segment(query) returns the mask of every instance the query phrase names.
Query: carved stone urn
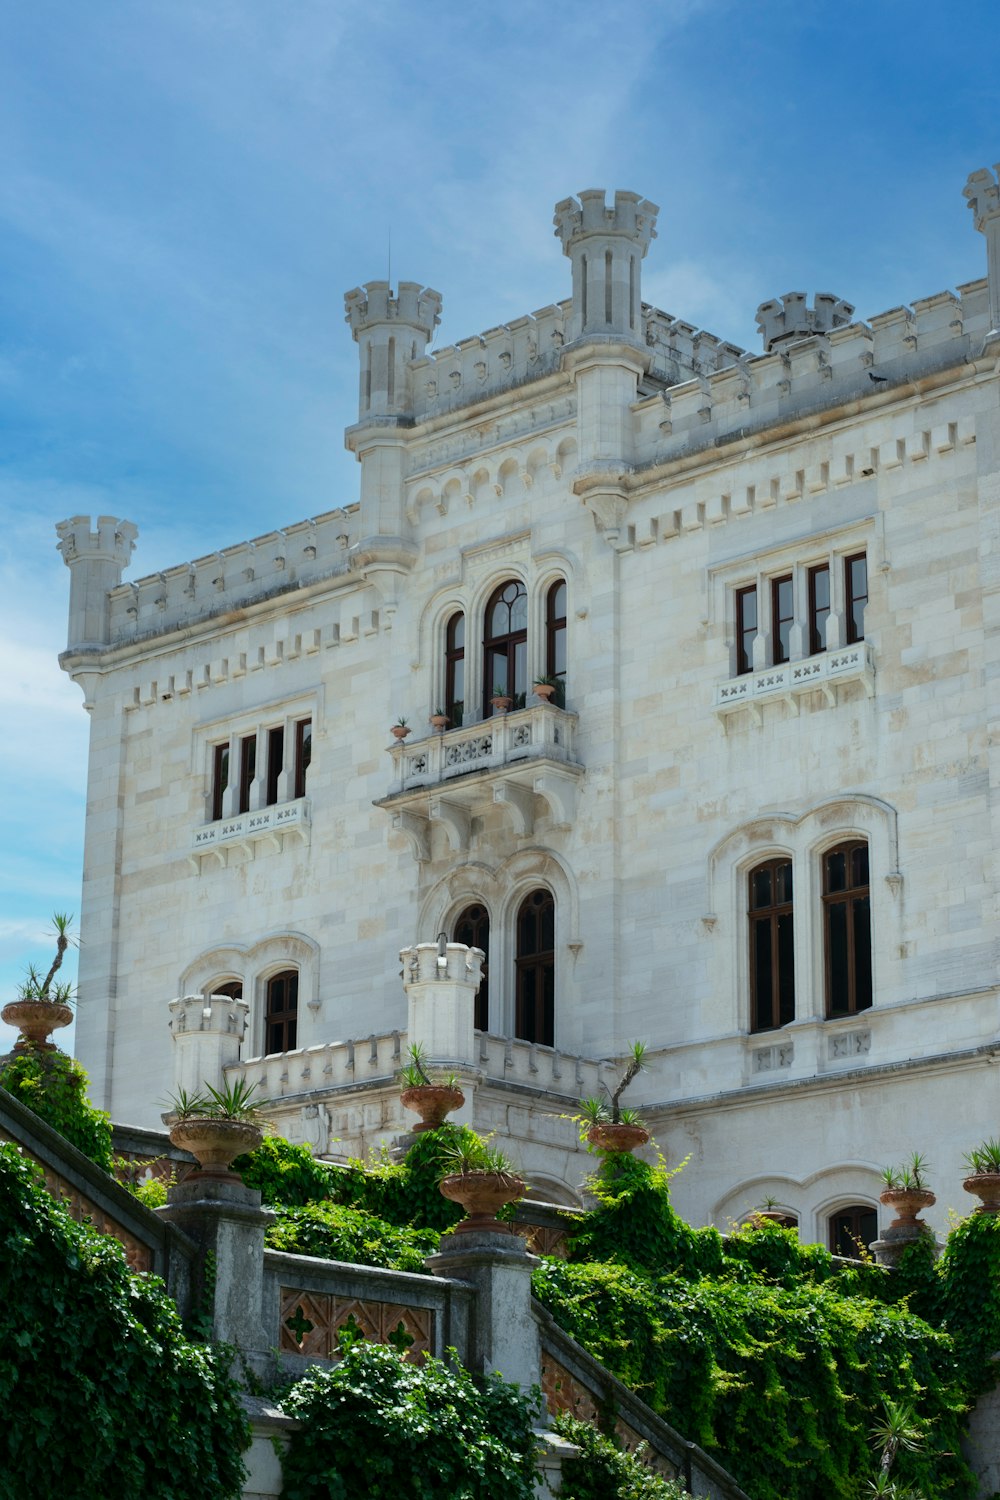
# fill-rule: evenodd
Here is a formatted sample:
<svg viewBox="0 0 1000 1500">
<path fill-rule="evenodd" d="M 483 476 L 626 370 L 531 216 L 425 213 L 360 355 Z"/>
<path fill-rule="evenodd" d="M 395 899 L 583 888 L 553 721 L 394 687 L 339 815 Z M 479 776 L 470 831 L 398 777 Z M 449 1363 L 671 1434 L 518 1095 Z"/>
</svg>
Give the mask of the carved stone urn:
<svg viewBox="0 0 1000 1500">
<path fill-rule="evenodd" d="M 894 1210 L 896 1216 L 884 1232 L 883 1238 L 905 1239 L 918 1238 L 920 1234 L 930 1232 L 929 1227 L 917 1217 L 922 1209 L 933 1206 L 937 1197 L 928 1189 L 908 1188 L 887 1188 L 880 1193 L 880 1202 Z"/>
<path fill-rule="evenodd" d="M 403 1105 L 420 1116 L 420 1123 L 413 1127 L 414 1134 L 439 1127 L 451 1112 L 464 1105 L 465 1097 L 460 1088 L 442 1084 L 420 1084 L 403 1089 L 400 1096 Z"/>
<path fill-rule="evenodd" d="M 553 696 L 555 692 L 555 685 L 551 683 L 535 682 L 533 685 L 533 691 L 536 696 L 544 701 L 549 701 Z"/>
<path fill-rule="evenodd" d="M 454 1228 L 453 1233 L 466 1233 L 486 1230 L 499 1233 L 511 1226 L 497 1222 L 497 1215 L 501 1208 L 523 1197 L 526 1187 L 525 1180 L 505 1172 L 470 1171 L 446 1176 L 439 1184 L 441 1193 L 447 1198 L 460 1204 L 466 1210 L 466 1217 Z"/>
<path fill-rule="evenodd" d="M 229 1172 L 233 1161 L 240 1155 L 253 1150 L 261 1144 L 264 1132 L 261 1126 L 250 1122 L 211 1116 L 192 1116 L 169 1124 L 169 1134 L 172 1144 L 194 1156 L 203 1170 Z"/>
<path fill-rule="evenodd" d="M 15 1044 L 14 1051 L 20 1051 L 30 1046 L 55 1051 L 55 1044 L 47 1040 L 53 1031 L 66 1027 L 73 1021 L 73 1010 L 68 1004 L 50 1000 L 21 999 L 10 1002 L 3 1007 L 0 1016 L 6 1024 L 16 1027 L 20 1033 L 19 1040 Z"/>
<path fill-rule="evenodd" d="M 995 1214 L 1000 1212 L 1000 1173 L 983 1172 L 972 1174 L 963 1180 L 963 1186 L 966 1191 L 980 1198 L 981 1202 L 973 1212 L 980 1214 Z"/>
<path fill-rule="evenodd" d="M 593 1124 L 587 1134 L 588 1142 L 598 1151 L 604 1153 L 630 1153 L 649 1142 L 650 1137 L 649 1132 L 644 1126 L 606 1121 Z"/>
</svg>

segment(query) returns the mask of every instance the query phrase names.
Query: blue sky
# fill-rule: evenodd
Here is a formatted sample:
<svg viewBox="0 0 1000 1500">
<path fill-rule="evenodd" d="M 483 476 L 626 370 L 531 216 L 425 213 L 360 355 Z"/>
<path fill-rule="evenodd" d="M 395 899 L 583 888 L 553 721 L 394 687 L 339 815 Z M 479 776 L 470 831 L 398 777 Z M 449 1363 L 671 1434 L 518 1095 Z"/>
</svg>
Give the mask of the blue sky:
<svg viewBox="0 0 1000 1500">
<path fill-rule="evenodd" d="M 866 316 L 985 274 L 985 248 L 960 195 L 967 173 L 1000 158 L 1000 114 L 995 76 L 1000 14 L 994 0 L 943 6 L 894 1 L 568 0 L 408 4 L 368 0 L 8 0 L 0 5 L 0 586 L 0 848 L 0 997 L 9 998 L 25 963 L 46 961 L 48 913 L 79 910 L 87 723 L 79 692 L 54 663 L 64 640 L 68 575 L 54 550 L 53 523 L 75 513 L 126 515 L 140 526 L 134 577 L 356 499 L 358 470 L 341 443 L 356 406 L 356 352 L 343 321 L 342 292 L 386 273 L 390 235 L 392 277 L 424 281 L 444 294 L 442 345 L 569 295 L 569 268 L 551 231 L 552 205 L 583 187 L 632 188 L 660 203 L 659 233 L 644 267 L 644 296 L 674 314 L 754 350 L 756 304 L 791 289 L 834 291 Z"/>
</svg>

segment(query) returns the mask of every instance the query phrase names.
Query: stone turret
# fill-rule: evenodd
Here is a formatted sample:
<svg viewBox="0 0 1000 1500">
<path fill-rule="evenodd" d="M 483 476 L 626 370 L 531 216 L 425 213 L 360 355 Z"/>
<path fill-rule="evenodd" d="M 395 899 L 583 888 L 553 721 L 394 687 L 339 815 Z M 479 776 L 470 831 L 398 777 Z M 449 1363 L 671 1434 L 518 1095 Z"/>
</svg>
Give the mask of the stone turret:
<svg viewBox="0 0 1000 1500">
<path fill-rule="evenodd" d="M 557 204 L 554 216 L 555 232 L 572 264 L 572 315 L 567 338 L 609 335 L 641 344 L 643 340 L 641 287 L 641 263 L 654 236 L 658 206 L 632 192 L 615 191 L 613 207 L 607 207 L 604 190 L 586 190 Z"/>
<path fill-rule="evenodd" d="M 763 338 L 765 353 L 783 344 L 829 332 L 836 328 L 850 324 L 854 311 L 854 306 L 830 293 L 816 293 L 813 306 L 809 307 L 806 293 L 790 292 L 783 295 L 780 300 L 771 300 L 760 304 L 757 310 L 757 326 Z"/>
<path fill-rule="evenodd" d="M 997 179 L 1000 175 L 1000 164 L 993 170 L 980 169 L 970 174 L 963 192 L 973 213 L 976 230 L 984 234 L 987 244 L 987 267 L 990 313 L 990 331 L 987 335 L 986 343 L 1000 340 L 1000 186 Z"/>
<path fill-rule="evenodd" d="M 138 531 L 133 523 L 108 516 L 97 517 L 97 530 L 92 530 L 89 516 L 77 516 L 57 524 L 58 549 L 71 572 L 71 579 L 67 651 L 72 652 L 100 650 L 110 642 L 109 591 L 120 584 L 123 571 L 130 561 Z"/>
<path fill-rule="evenodd" d="M 349 323 L 360 354 L 359 422 L 363 424 L 368 417 L 405 417 L 410 410 L 407 386 L 407 365 L 423 354 L 440 320 L 442 299 L 439 293 L 414 282 L 400 282 L 395 296 L 388 281 L 372 281 L 345 294 L 345 320 Z"/>
<path fill-rule="evenodd" d="M 400 950 L 404 986 L 408 999 L 408 1039 L 411 1045 L 420 1045 L 429 1059 L 450 1064 L 472 1066 L 475 1060 L 474 1013 L 475 996 L 481 982 L 484 953 L 480 949 L 442 940 L 420 944 Z"/>
</svg>

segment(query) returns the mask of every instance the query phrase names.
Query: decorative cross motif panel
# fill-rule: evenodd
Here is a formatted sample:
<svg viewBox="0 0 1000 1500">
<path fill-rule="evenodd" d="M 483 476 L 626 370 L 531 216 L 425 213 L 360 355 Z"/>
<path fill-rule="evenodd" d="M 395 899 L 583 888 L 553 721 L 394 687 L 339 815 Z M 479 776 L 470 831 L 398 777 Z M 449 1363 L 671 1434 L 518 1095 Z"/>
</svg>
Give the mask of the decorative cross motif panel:
<svg viewBox="0 0 1000 1500">
<path fill-rule="evenodd" d="M 435 1312 L 431 1309 L 410 1307 L 402 1304 L 339 1297 L 335 1295 L 282 1287 L 280 1291 L 280 1350 L 333 1361 L 339 1358 L 338 1336 L 345 1329 L 368 1341 L 393 1345 L 409 1359 L 419 1362 L 433 1348 Z"/>
</svg>

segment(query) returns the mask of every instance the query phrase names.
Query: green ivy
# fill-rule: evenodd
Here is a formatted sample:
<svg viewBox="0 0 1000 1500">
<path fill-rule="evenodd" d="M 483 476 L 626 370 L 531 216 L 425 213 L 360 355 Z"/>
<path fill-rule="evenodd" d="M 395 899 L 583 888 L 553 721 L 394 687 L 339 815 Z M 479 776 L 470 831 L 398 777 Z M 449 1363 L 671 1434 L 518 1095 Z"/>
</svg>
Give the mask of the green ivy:
<svg viewBox="0 0 1000 1500">
<path fill-rule="evenodd" d="M 407 1500 L 533 1500 L 536 1403 L 495 1375 L 478 1382 L 464 1368 L 427 1357 L 421 1365 L 405 1361 L 393 1348 L 361 1341 L 344 1341 L 342 1361 L 332 1368 L 314 1369 L 282 1396 L 282 1409 L 300 1422 L 283 1462 L 283 1500 L 368 1500 L 372 1496 L 406 1495 Z"/>
<path fill-rule="evenodd" d="M 623 1450 L 615 1437 L 602 1434 L 591 1424 L 577 1419 L 565 1412 L 553 1418 L 552 1430 L 581 1449 L 580 1457 L 563 1460 L 560 1500 L 690 1500 L 688 1493 L 679 1483 L 655 1474 L 643 1460 L 646 1444 L 640 1445 L 637 1456 Z"/>
<path fill-rule="evenodd" d="M 77 1061 L 61 1052 L 31 1048 L 12 1056 L 0 1070 L 0 1085 L 50 1125 L 99 1166 L 110 1173 L 113 1162 L 111 1126 L 108 1114 L 91 1106 L 87 1098 L 87 1074 Z"/>
<path fill-rule="evenodd" d="M 277 1220 L 268 1227 L 265 1241 L 270 1248 L 339 1261 L 411 1272 L 425 1272 L 424 1259 L 436 1250 L 440 1236 L 437 1231 L 394 1226 L 365 1212 L 336 1203 L 322 1202 L 292 1208 L 276 1207 Z"/>
<path fill-rule="evenodd" d="M 316 1161 L 308 1145 L 294 1145 L 280 1136 L 265 1136 L 261 1145 L 253 1151 L 237 1158 L 233 1164 L 246 1186 L 259 1190 L 264 1203 L 273 1206 L 301 1206 L 333 1197 L 330 1181 L 337 1169 Z"/>
<path fill-rule="evenodd" d="M 236 1386 L 228 1374 L 228 1357 L 186 1339 L 176 1307 L 157 1278 L 129 1272 L 120 1243 L 73 1221 L 46 1191 L 40 1174 L 13 1145 L 0 1145 L 0 1254 L 4 1294 L 0 1301 L 0 1399 L 5 1415 L 0 1434 L 0 1500 L 89 1500 L 111 1494 L 118 1500 L 231 1500 L 240 1494 L 244 1470 L 240 1455 L 250 1439 Z"/>
</svg>

